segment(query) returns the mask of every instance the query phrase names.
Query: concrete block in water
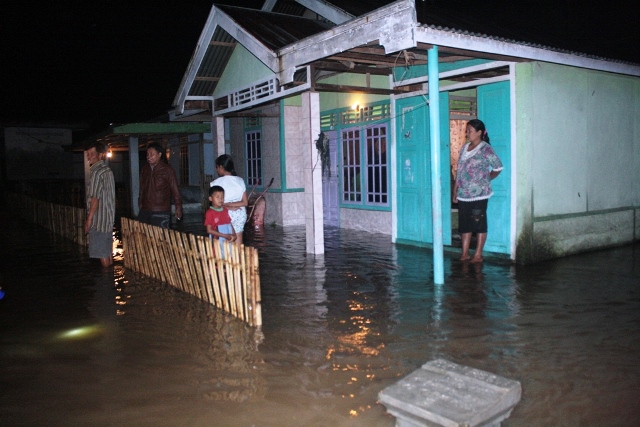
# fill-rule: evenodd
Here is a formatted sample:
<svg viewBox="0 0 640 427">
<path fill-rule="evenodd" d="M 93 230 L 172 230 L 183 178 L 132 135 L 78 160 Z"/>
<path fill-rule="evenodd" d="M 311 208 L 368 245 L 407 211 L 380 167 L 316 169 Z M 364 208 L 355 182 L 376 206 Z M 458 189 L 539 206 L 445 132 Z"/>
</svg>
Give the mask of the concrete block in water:
<svg viewBox="0 0 640 427">
<path fill-rule="evenodd" d="M 379 392 L 379 399 L 386 407 L 388 412 L 396 416 L 396 427 L 441 426 L 461 427 L 486 426 L 499 426 L 504 419 L 508 418 L 513 408 L 521 399 L 521 386 L 519 382 L 476 369 L 456 364 L 443 359 L 437 359 L 427 363 L 396 383 Z"/>
</svg>

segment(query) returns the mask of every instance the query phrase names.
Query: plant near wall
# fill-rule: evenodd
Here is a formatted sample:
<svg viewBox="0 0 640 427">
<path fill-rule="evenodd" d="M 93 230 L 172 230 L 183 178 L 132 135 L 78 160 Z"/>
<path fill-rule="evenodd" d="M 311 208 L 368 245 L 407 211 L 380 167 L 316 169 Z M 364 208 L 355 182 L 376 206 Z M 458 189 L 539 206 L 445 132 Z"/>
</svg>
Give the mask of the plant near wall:
<svg viewBox="0 0 640 427">
<path fill-rule="evenodd" d="M 322 174 L 329 178 L 330 175 L 330 166 L 329 143 L 329 139 L 322 131 L 315 142 L 322 168 Z"/>
</svg>

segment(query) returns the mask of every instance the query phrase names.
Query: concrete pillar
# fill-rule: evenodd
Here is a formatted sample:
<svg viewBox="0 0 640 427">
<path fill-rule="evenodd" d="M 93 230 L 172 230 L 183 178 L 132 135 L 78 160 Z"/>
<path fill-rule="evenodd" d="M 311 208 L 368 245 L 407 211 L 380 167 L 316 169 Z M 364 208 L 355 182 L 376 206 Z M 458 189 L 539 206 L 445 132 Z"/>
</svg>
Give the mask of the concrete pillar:
<svg viewBox="0 0 640 427">
<path fill-rule="evenodd" d="M 139 213 L 139 205 L 138 200 L 140 192 L 140 172 L 139 149 L 138 137 L 130 136 L 129 139 L 129 152 L 130 174 L 131 202 L 132 212 L 134 217 L 137 217 Z"/>
<path fill-rule="evenodd" d="M 225 153 L 225 135 L 224 116 L 217 116 L 213 118 L 213 120 L 214 140 L 215 150 L 216 154 L 215 155 L 216 159 L 220 155 Z"/>
<path fill-rule="evenodd" d="M 302 96 L 302 119 L 301 124 L 304 149 L 305 207 L 306 245 L 306 253 L 324 254 L 324 246 L 323 209 L 322 176 L 321 164 L 315 143 L 320 133 L 320 115 L 319 94 L 315 92 L 304 92 Z"/>
</svg>

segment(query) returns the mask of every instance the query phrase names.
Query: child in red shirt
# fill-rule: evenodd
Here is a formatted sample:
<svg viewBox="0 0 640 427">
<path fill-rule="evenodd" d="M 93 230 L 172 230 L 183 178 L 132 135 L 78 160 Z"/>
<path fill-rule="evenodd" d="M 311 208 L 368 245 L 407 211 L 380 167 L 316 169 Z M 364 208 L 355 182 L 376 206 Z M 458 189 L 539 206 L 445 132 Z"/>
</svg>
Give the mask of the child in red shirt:
<svg viewBox="0 0 640 427">
<path fill-rule="evenodd" d="M 231 223 L 231 219 L 227 209 L 223 207 L 224 199 L 224 189 L 220 186 L 212 186 L 209 190 L 209 198 L 211 205 L 205 215 L 205 220 L 204 224 L 206 228 L 207 233 L 212 237 L 218 238 L 222 241 L 227 240 L 234 242 L 237 236 Z"/>
</svg>

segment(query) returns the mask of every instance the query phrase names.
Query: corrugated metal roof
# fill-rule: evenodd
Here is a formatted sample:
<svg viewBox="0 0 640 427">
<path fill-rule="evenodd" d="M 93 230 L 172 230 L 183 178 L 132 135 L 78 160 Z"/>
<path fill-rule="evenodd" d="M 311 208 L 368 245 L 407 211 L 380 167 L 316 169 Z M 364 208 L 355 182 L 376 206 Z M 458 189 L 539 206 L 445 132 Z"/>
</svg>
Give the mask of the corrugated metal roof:
<svg viewBox="0 0 640 427">
<path fill-rule="evenodd" d="M 561 3 L 498 1 L 487 4 L 480 2 L 454 2 L 437 4 L 427 1 L 415 0 L 417 21 L 426 27 L 444 30 L 460 34 L 476 36 L 554 51 L 616 62 L 638 62 L 638 40 L 632 36 L 639 31 L 633 28 L 624 29 L 626 39 L 634 42 L 629 46 L 617 41 L 594 21 L 594 13 L 588 7 L 578 3 L 571 8 Z M 362 2 L 354 2 L 350 0 L 327 0 L 332 4 L 355 16 L 359 16 L 395 2 L 391 0 L 369 0 Z M 603 5 L 602 14 L 616 7 L 612 4 L 608 9 Z"/>
<path fill-rule="evenodd" d="M 322 21 L 284 14 L 254 10 L 229 6 L 218 6 L 218 8 L 228 14 L 232 19 L 253 36 L 271 50 L 275 51 L 305 38 L 325 31 L 331 28 L 333 25 Z"/>
<path fill-rule="evenodd" d="M 237 7 L 220 5 L 216 7 L 225 13 L 240 26 L 268 48 L 274 51 L 304 38 L 328 30 L 333 25 L 322 21 L 284 14 Z M 217 27 L 208 46 L 194 81 L 189 90 L 188 96 L 210 96 L 214 92 L 218 82 L 232 54 L 237 41 L 221 27 Z M 303 12 L 305 8 L 293 8 L 289 3 L 287 10 L 297 13 Z"/>
<path fill-rule="evenodd" d="M 213 35 L 210 43 L 204 56 L 203 61 L 198 71 L 196 78 L 191 87 L 189 93 L 190 96 L 208 96 L 213 93 L 217 85 L 218 79 L 220 78 L 235 47 L 236 41 L 226 31 L 219 27 L 217 27 Z"/>
<path fill-rule="evenodd" d="M 423 27 L 440 30 L 454 34 L 466 35 L 585 57 L 604 60 L 614 63 L 627 63 L 620 59 L 611 59 L 614 51 L 603 49 L 602 45 L 586 44 L 588 31 L 576 32 L 570 37 L 563 37 L 570 29 L 543 28 L 539 21 L 534 20 L 527 14 L 511 14 L 506 10 L 499 13 L 475 4 L 462 7 L 457 3 L 458 8 L 437 6 L 430 2 L 416 1 L 417 20 Z M 276 52 L 301 40 L 329 30 L 333 25 L 321 20 L 300 17 L 301 9 L 292 6 L 290 0 L 286 5 L 280 1 L 273 10 L 286 10 L 296 14 L 269 12 L 232 6 L 216 6 L 242 29 L 271 51 Z M 215 31 L 195 78 L 189 89 L 188 96 L 211 96 L 228 62 L 237 41 L 219 26 Z M 317 67 L 340 73 L 339 63 L 355 72 L 373 72 L 377 67 L 386 68 L 391 67 L 383 48 L 370 43 L 366 49 L 355 48 L 327 58 Z M 328 2 L 348 13 L 357 16 L 367 15 L 377 9 L 395 3 L 389 0 L 369 0 L 365 2 L 353 2 L 349 0 L 329 0 Z M 440 57 L 445 58 L 450 54 L 460 56 L 460 46 L 447 54 L 443 46 Z M 333 66 L 326 61 L 333 61 Z M 199 109 L 192 105 L 193 110 Z"/>
</svg>

